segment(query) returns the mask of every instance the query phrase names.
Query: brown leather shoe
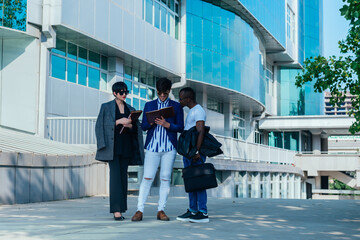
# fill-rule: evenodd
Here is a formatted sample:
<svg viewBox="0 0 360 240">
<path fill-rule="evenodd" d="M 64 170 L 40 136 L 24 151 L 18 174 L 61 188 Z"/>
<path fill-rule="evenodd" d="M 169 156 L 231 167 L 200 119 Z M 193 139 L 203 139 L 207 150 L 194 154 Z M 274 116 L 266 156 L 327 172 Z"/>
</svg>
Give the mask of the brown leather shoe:
<svg viewBox="0 0 360 240">
<path fill-rule="evenodd" d="M 143 213 L 141 211 L 137 211 L 133 216 L 131 220 L 132 221 L 141 221 L 143 217 Z"/>
<path fill-rule="evenodd" d="M 165 213 L 162 209 L 161 211 L 158 211 L 157 216 L 157 220 L 165 221 L 169 221 L 170 219 Z"/>
</svg>

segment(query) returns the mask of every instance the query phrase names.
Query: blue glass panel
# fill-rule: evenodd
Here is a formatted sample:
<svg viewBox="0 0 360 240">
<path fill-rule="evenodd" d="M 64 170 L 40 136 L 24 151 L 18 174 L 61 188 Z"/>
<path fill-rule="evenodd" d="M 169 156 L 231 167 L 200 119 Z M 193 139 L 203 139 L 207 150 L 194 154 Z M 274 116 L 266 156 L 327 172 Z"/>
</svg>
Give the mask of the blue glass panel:
<svg viewBox="0 0 360 240">
<path fill-rule="evenodd" d="M 139 107 L 139 99 L 137 98 L 133 98 L 133 105 L 132 105 L 135 109 L 139 110 L 137 109 L 141 109 Z"/>
<path fill-rule="evenodd" d="M 51 57 L 51 75 L 52 77 L 60 79 L 65 80 L 66 66 L 66 60 L 63 58 L 53 55 Z"/>
<path fill-rule="evenodd" d="M 107 74 L 103 73 L 101 73 L 100 85 L 100 89 L 106 91 L 107 89 Z"/>
<path fill-rule="evenodd" d="M 87 86 L 87 67 L 85 65 L 79 64 L 78 65 L 78 84 L 82 85 Z"/>
<path fill-rule="evenodd" d="M 66 42 L 63 40 L 57 38 L 56 41 L 56 47 L 51 50 L 54 53 L 56 53 L 60 55 L 65 56 L 66 54 Z"/>
<path fill-rule="evenodd" d="M 132 82 L 127 80 L 124 80 L 125 84 L 126 84 L 128 89 L 131 94 L 132 91 Z"/>
<path fill-rule="evenodd" d="M 160 28 L 160 4 L 156 2 L 154 4 L 154 25 L 156 28 Z"/>
<path fill-rule="evenodd" d="M 100 71 L 96 69 L 92 68 L 89 68 L 89 87 L 90 87 L 94 88 L 99 89 L 100 77 Z"/>
<path fill-rule="evenodd" d="M 108 58 L 104 56 L 101 56 L 101 69 L 106 70 L 108 70 Z"/>
<path fill-rule="evenodd" d="M 78 59 L 80 62 L 87 63 L 87 50 L 81 47 L 78 48 L 79 53 L 79 57 Z"/>
<path fill-rule="evenodd" d="M 166 32 L 166 23 L 167 15 L 167 11 L 165 7 L 161 6 L 161 30 L 164 32 Z"/>
<path fill-rule="evenodd" d="M 142 98 L 146 98 L 147 91 L 145 86 L 140 86 L 140 97 Z"/>
<path fill-rule="evenodd" d="M 68 42 L 68 53 L 67 55 L 68 57 L 76 60 L 77 58 L 77 46 L 73 44 Z"/>
<path fill-rule="evenodd" d="M 131 81 L 132 77 L 132 71 L 131 67 L 125 66 L 124 69 L 124 76 L 126 79 L 130 79 Z"/>
<path fill-rule="evenodd" d="M 138 95 L 139 93 L 139 85 L 134 83 L 133 86 L 133 93 L 134 95 Z"/>
<path fill-rule="evenodd" d="M 67 81 L 70 82 L 76 83 L 77 64 L 75 64 L 77 63 L 69 60 L 68 59 L 67 68 Z"/>
<path fill-rule="evenodd" d="M 148 23 L 152 24 L 153 22 L 153 1 L 151 0 L 145 0 L 146 6 L 146 13 L 145 18 Z"/>
<path fill-rule="evenodd" d="M 98 67 L 99 69 L 100 65 L 100 55 L 91 51 L 89 51 L 89 65 L 96 67 Z"/>
</svg>

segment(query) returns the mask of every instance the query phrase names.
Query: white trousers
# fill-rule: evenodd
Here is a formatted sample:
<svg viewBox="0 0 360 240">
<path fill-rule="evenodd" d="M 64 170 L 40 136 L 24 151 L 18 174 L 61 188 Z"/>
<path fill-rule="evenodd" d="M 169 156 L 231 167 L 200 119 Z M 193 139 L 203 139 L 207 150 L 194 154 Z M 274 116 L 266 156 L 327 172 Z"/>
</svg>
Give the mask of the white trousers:
<svg viewBox="0 0 360 240">
<path fill-rule="evenodd" d="M 145 155 L 144 166 L 144 173 L 142 181 L 140 186 L 138 200 L 137 210 L 143 212 L 144 212 L 144 205 L 146 201 L 149 194 L 150 190 L 152 184 L 158 168 L 160 163 L 160 187 L 159 192 L 158 211 L 164 210 L 166 205 L 170 188 L 170 184 L 172 171 L 176 155 L 176 149 L 168 152 L 153 152 L 147 151 Z"/>
</svg>

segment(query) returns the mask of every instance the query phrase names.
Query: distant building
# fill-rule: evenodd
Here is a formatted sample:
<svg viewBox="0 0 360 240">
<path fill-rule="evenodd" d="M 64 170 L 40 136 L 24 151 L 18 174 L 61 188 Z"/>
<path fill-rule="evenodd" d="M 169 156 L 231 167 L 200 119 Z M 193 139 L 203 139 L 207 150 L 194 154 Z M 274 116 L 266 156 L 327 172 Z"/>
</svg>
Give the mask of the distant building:
<svg viewBox="0 0 360 240">
<path fill-rule="evenodd" d="M 352 109 L 352 98 L 353 100 L 356 96 L 351 94 L 348 92 L 346 93 L 346 97 L 344 102 L 339 105 L 341 106 L 335 106 L 335 107 L 330 103 L 331 93 L 329 92 L 325 92 L 324 100 L 325 110 L 325 115 L 345 115 L 349 112 L 348 111 Z"/>
</svg>

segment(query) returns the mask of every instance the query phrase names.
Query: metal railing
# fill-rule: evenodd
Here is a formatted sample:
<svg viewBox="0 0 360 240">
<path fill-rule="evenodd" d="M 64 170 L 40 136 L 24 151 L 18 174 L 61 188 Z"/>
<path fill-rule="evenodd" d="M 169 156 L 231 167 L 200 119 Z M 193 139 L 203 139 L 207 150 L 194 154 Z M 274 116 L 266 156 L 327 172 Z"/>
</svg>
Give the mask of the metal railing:
<svg viewBox="0 0 360 240">
<path fill-rule="evenodd" d="M 216 157 L 219 158 L 234 161 L 256 162 L 261 163 L 280 164 L 289 165 L 294 164 L 294 157 L 297 153 L 297 152 L 285 149 L 278 148 L 260 144 L 252 143 L 224 136 L 213 134 L 222 145 L 223 154 Z M 47 135 L 49 139 L 70 144 L 96 144 L 95 129 L 96 117 L 47 117 Z"/>
<path fill-rule="evenodd" d="M 213 134 L 216 138 L 222 145 L 223 155 L 220 155 L 221 158 L 226 159 L 238 161 L 255 162 L 278 164 L 284 164 L 289 165 L 294 164 L 294 157 L 297 153 L 297 152 L 285 149 L 278 148 L 260 144 L 248 142 L 240 140 L 225 136 L 217 135 Z"/>
<path fill-rule="evenodd" d="M 96 144 L 95 127 L 97 117 L 48 117 L 46 127 L 47 132 L 46 134 L 48 139 L 65 143 L 72 144 Z"/>
</svg>

